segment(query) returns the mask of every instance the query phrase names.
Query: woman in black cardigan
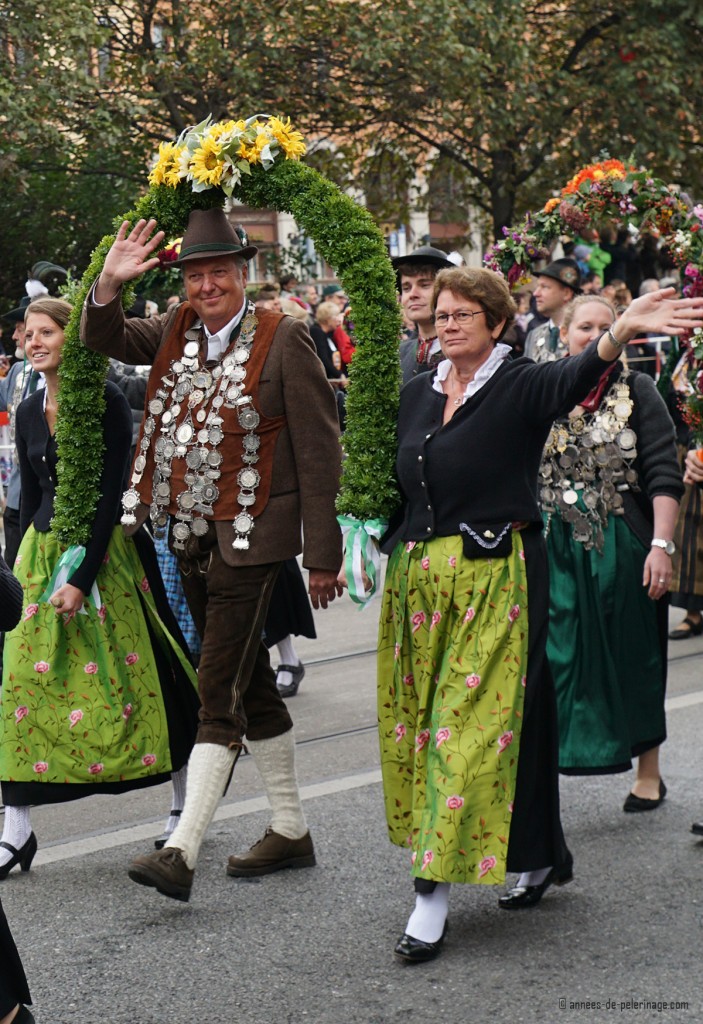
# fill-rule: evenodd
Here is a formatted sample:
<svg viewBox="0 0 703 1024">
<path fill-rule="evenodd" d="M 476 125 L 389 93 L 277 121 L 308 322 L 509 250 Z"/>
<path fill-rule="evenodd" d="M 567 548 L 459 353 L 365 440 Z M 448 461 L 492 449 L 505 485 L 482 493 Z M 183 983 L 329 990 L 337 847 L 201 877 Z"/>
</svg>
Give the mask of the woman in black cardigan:
<svg viewBox="0 0 703 1024">
<path fill-rule="evenodd" d="M 29 991 L 24 970 L 3 909 L 0 902 L 0 1024 L 33 1024 L 34 1018 L 24 1004 L 31 1003 Z M 2 558 L 0 558 L 0 630 L 7 631 L 12 630 L 20 620 L 23 601 L 22 587 L 10 571 Z"/>
<path fill-rule="evenodd" d="M 16 438 L 22 486 L 20 516 L 23 538 L 15 565 L 24 593 L 24 613 L 18 626 L 6 636 L 0 714 L 0 777 L 6 811 L 0 854 L 0 881 L 17 865 L 28 871 L 38 846 L 30 824 L 29 805 L 69 800 L 95 793 L 120 793 L 174 779 L 174 802 L 185 795 L 185 769 L 197 726 L 196 675 L 188 660 L 178 628 L 168 608 L 150 540 L 146 535 L 126 539 L 119 524 L 121 494 L 125 490 L 132 431 L 132 415 L 117 386 L 106 381 L 103 426 L 104 451 L 99 482 L 100 495 L 88 542 L 65 550 L 51 530 L 58 467 L 55 428 L 58 414 L 58 374 L 70 306 L 60 299 L 44 298 L 29 305 L 26 316 L 26 351 L 33 368 L 45 375 L 46 387 L 26 399 L 17 411 Z"/>
<path fill-rule="evenodd" d="M 615 326 L 577 358 L 538 365 L 527 359 L 511 360 L 508 347 L 498 343 L 516 309 L 504 280 L 490 271 L 465 268 L 440 272 L 435 283 L 435 321 L 445 358 L 434 373 L 415 378 L 402 390 L 399 415 L 397 470 L 404 503 L 389 526 L 382 548 L 390 554 L 379 636 L 379 727 L 387 819 L 391 841 L 411 849 L 417 903 L 394 954 L 409 963 L 431 960 L 440 951 L 445 931 L 450 882 L 499 884 L 507 871 L 521 872 L 516 886 L 498 901 L 504 910 L 534 906 L 550 884 L 562 884 L 572 878 L 572 859 L 564 841 L 559 814 L 556 717 L 553 685 L 545 652 L 548 617 L 548 571 L 537 498 L 537 481 L 542 451 L 553 419 L 569 410 L 590 391 L 630 338 L 645 330 L 677 334 L 703 321 L 703 301 L 673 300 L 673 289 L 638 298 Z"/>
</svg>

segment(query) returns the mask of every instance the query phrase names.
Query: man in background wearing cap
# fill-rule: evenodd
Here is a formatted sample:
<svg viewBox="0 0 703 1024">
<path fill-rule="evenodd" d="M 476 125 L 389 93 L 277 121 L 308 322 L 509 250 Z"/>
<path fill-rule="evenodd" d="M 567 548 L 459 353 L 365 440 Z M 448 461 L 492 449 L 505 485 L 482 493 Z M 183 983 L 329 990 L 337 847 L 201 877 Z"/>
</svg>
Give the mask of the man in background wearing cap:
<svg viewBox="0 0 703 1024">
<path fill-rule="evenodd" d="M 576 260 L 569 258 L 563 258 L 554 261 L 535 275 L 538 280 L 533 293 L 537 310 L 543 316 L 548 317 L 547 321 L 530 331 L 525 341 L 525 355 L 539 362 L 556 360 L 566 354 L 567 349 L 560 337 L 560 328 L 566 306 L 580 291 L 580 272 Z"/>
<path fill-rule="evenodd" d="M 158 528 L 167 523 L 188 602 L 203 643 L 199 669 L 201 708 L 198 735 L 189 763 L 186 799 L 179 823 L 161 851 L 135 858 L 129 877 L 175 899 L 189 900 L 198 850 L 245 741 L 262 776 L 273 812 L 272 825 L 247 855 L 229 857 L 227 873 L 234 876 L 260 876 L 283 868 L 312 866 L 316 861 L 296 784 L 292 722 L 279 692 L 261 635 L 272 590 L 281 562 L 301 552 L 301 517 L 304 525 L 303 563 L 309 570 L 309 591 L 314 607 L 325 607 L 341 590 L 335 581 L 341 562 L 341 539 L 334 506 L 341 466 L 335 402 L 306 327 L 298 320 L 265 310 L 255 312 L 245 297 L 247 262 L 258 250 L 243 245 L 222 210 L 192 211 L 177 263 L 182 268 L 186 302 L 148 320 L 125 320 L 120 301 L 121 286 L 154 266 L 164 232 L 154 234 L 155 222 L 122 225 L 83 312 L 82 337 L 88 346 L 130 363 L 152 363 L 144 424 L 129 491 L 124 496 L 125 523 L 136 527 L 150 515 Z"/>
<path fill-rule="evenodd" d="M 392 262 L 395 269 L 401 305 L 408 320 L 414 324 L 414 331 L 401 343 L 399 351 L 403 385 L 418 374 L 434 369 L 443 358 L 436 332 L 432 307 L 432 297 L 435 278 L 441 269 L 456 267 L 456 263 L 450 260 L 445 252 L 431 246 L 423 246 L 405 256 L 393 258 Z"/>
</svg>

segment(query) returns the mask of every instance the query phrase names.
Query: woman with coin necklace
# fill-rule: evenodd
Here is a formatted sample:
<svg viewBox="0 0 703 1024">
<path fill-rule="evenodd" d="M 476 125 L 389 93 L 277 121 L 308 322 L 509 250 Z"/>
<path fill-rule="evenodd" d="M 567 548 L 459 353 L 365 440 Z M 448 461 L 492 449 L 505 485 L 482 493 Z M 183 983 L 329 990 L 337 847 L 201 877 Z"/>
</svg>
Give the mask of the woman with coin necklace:
<svg viewBox="0 0 703 1024">
<path fill-rule="evenodd" d="M 683 487 L 675 450 L 674 428 L 665 405 L 650 377 L 616 362 L 587 397 L 565 418 L 554 424 L 546 446 L 540 472 L 541 497 L 550 567 L 550 625 L 547 651 L 556 685 L 560 733 L 560 772 L 573 775 L 614 773 L 631 769 L 631 758 L 637 758 L 637 776 L 623 808 L 628 813 L 655 809 L 667 793 L 659 768 L 659 748 L 666 735 L 664 704 L 667 660 L 668 590 L 672 575 L 673 533 Z M 604 298 L 581 295 L 568 306 L 561 330 L 572 357 L 615 324 L 615 310 Z"/>
<path fill-rule="evenodd" d="M 56 422 L 59 416 L 58 375 L 70 305 L 61 299 L 45 298 L 28 306 L 26 352 L 34 370 L 44 373 L 47 388 L 29 397 L 17 411 L 16 435 L 22 486 L 21 526 L 24 534 L 15 568 L 24 591 L 24 613 L 18 626 L 6 636 L 0 727 L 0 774 L 6 821 L 0 845 L 0 880 L 16 865 L 28 871 L 38 845 L 29 818 L 29 805 L 64 801 L 95 793 L 118 793 L 174 778 L 175 811 L 184 797 L 186 765 L 196 732 L 198 703 L 195 673 L 188 660 L 178 628 L 168 608 L 150 540 L 145 536 L 126 539 L 119 524 L 120 499 L 126 483 L 132 428 L 130 407 L 116 385 L 106 381 L 103 432 L 105 449 L 100 477 L 100 496 L 88 543 L 65 550 L 50 529 L 57 478 Z"/>
</svg>

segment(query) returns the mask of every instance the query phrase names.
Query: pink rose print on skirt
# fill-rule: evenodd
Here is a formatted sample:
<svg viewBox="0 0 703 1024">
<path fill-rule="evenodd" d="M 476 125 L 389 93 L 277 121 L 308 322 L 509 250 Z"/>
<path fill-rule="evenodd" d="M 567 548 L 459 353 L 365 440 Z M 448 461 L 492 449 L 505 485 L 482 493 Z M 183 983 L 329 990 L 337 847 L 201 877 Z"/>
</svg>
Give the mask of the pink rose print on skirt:
<svg viewBox="0 0 703 1024">
<path fill-rule="evenodd" d="M 411 552 L 414 548 L 416 546 L 416 542 L 415 541 L 411 541 L 406 544 L 406 550 L 407 552 Z"/>
<path fill-rule="evenodd" d="M 446 806 L 451 810 L 460 809 L 464 804 L 464 798 L 458 795 L 452 795 L 446 799 Z"/>
<path fill-rule="evenodd" d="M 430 737 L 430 730 L 424 730 L 417 734 L 416 739 L 416 743 L 415 750 L 418 752 L 424 748 L 429 741 Z"/>
<path fill-rule="evenodd" d="M 48 762 L 39 761 L 41 762 L 36 762 L 33 766 L 33 771 L 38 774 L 43 774 L 47 772 L 49 768 Z"/>
<path fill-rule="evenodd" d="M 508 810 L 512 815 L 514 807 L 514 802 L 510 802 L 508 806 Z"/>
<path fill-rule="evenodd" d="M 77 709 L 71 712 L 69 716 L 70 728 L 72 729 L 83 719 L 84 715 L 83 710 Z"/>
<path fill-rule="evenodd" d="M 448 559 L 448 563 L 449 567 L 454 568 L 455 568 L 457 563 L 456 556 L 450 556 Z"/>
<path fill-rule="evenodd" d="M 508 614 L 508 618 L 511 623 L 515 622 L 519 616 L 521 611 L 519 604 L 515 604 L 510 610 Z"/>
<path fill-rule="evenodd" d="M 521 678 L 521 685 L 524 687 L 526 687 L 526 675 L 523 675 Z"/>
<path fill-rule="evenodd" d="M 39 605 L 35 603 L 27 606 L 24 617 L 24 621 L 29 621 L 37 612 L 39 608 Z"/>
<path fill-rule="evenodd" d="M 104 624 L 106 620 L 107 610 L 105 605 L 101 603 L 101 606 L 98 611 L 98 616 L 102 624 Z"/>
<path fill-rule="evenodd" d="M 524 563 L 525 559 L 525 554 L 524 549 L 521 549 L 519 552 L 519 557 Z"/>
<path fill-rule="evenodd" d="M 476 674 L 472 674 L 467 676 L 465 681 L 466 687 L 472 689 L 477 687 L 481 684 L 481 679 L 480 675 Z"/>
<path fill-rule="evenodd" d="M 431 632 L 435 627 L 441 620 L 442 616 L 441 612 L 435 611 L 432 616 L 430 628 Z"/>
<path fill-rule="evenodd" d="M 140 585 L 140 589 L 145 593 L 150 593 L 150 586 L 146 576 L 141 579 Z"/>
<path fill-rule="evenodd" d="M 483 878 L 487 874 L 495 867 L 497 862 L 495 856 L 489 856 L 482 859 L 479 865 L 479 878 Z"/>
<path fill-rule="evenodd" d="M 417 852 L 415 851 L 414 850 L 411 856 L 411 864 L 414 865 L 416 861 L 417 857 Z"/>
<path fill-rule="evenodd" d="M 411 619 L 412 625 L 412 632 L 415 633 L 422 627 L 426 620 L 426 616 L 424 612 L 418 612 L 413 615 Z"/>
<path fill-rule="evenodd" d="M 401 646 L 398 642 L 394 646 L 394 660 L 398 660 L 401 650 Z"/>
<path fill-rule="evenodd" d="M 476 614 L 475 610 L 472 606 L 468 608 L 464 618 L 465 623 L 472 621 Z"/>
<path fill-rule="evenodd" d="M 424 557 L 421 561 L 421 566 L 423 570 L 429 570 L 430 566 L 430 561 L 429 557 Z"/>
<path fill-rule="evenodd" d="M 153 753 L 148 753 L 143 756 L 141 760 L 143 765 L 147 767 L 152 766 L 156 761 L 156 757 Z"/>
<path fill-rule="evenodd" d="M 414 686 L 414 676 L 411 672 L 403 677 L 403 684 L 407 686 Z"/>
<path fill-rule="evenodd" d="M 139 654 L 135 652 L 131 652 L 126 655 L 124 660 L 126 665 L 130 666 L 136 663 L 139 659 Z"/>
<path fill-rule="evenodd" d="M 29 710 L 27 706 L 18 706 L 15 710 L 15 717 L 17 724 L 25 717 L 29 714 Z"/>
<path fill-rule="evenodd" d="M 436 741 L 436 747 L 437 749 L 445 742 L 451 737 L 451 730 L 445 727 L 438 730 L 435 737 Z"/>
<path fill-rule="evenodd" d="M 98 665 L 94 662 L 88 662 L 84 667 L 84 673 L 91 675 L 98 673 Z"/>
<path fill-rule="evenodd" d="M 502 753 L 513 741 L 513 731 L 509 730 L 504 733 L 499 737 L 498 742 L 498 754 Z"/>
<path fill-rule="evenodd" d="M 127 703 L 123 709 L 122 716 L 125 721 L 129 719 L 133 712 L 133 707 L 131 703 Z"/>
<path fill-rule="evenodd" d="M 405 736 L 407 731 L 405 725 L 401 723 L 399 723 L 395 726 L 395 730 L 394 730 L 396 738 L 395 742 L 399 744 Z"/>
<path fill-rule="evenodd" d="M 103 763 L 92 763 L 88 768 L 88 773 L 92 775 L 98 775 L 102 773 L 104 769 Z"/>
<path fill-rule="evenodd" d="M 45 661 L 39 661 L 34 664 L 33 668 L 37 673 L 42 674 L 49 672 L 51 667 L 49 663 Z"/>
<path fill-rule="evenodd" d="M 423 856 L 422 865 L 423 872 L 433 860 L 434 858 L 433 852 L 430 850 L 426 850 Z"/>
</svg>

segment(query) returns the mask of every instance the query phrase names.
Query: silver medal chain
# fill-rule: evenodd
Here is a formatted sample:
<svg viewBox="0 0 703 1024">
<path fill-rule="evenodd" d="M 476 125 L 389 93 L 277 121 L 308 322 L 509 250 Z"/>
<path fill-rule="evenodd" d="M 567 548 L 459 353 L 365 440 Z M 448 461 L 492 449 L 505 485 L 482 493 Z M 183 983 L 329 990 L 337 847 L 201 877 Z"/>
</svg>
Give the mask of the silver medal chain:
<svg viewBox="0 0 703 1024">
<path fill-rule="evenodd" d="M 141 501 L 137 488 L 146 467 L 149 447 L 154 446 L 154 468 L 150 514 L 156 536 L 162 536 L 168 523 L 168 507 L 171 501 L 172 460 L 183 457 L 186 463 L 184 478 L 187 488 L 176 497 L 178 509 L 174 516 L 173 547 L 182 550 L 189 537 L 205 535 L 220 492 L 217 483 L 221 475 L 222 454 L 218 449 L 224 437 L 221 409 L 236 409 L 239 424 L 246 432 L 242 440 L 244 467 L 238 472 L 237 481 L 240 489 L 237 500 L 242 509 L 235 517 L 233 525 L 236 534 L 233 547 L 244 550 L 249 548 L 249 535 L 254 527 L 254 518 L 247 510 L 255 501 L 260 475 L 254 467 L 259 458 L 260 437 L 255 432 L 260 420 L 251 396 L 245 393 L 246 367 L 258 322 L 253 305 L 249 303 L 240 334 L 232 351 L 210 370 L 199 363 L 200 347 L 197 341 L 186 342 L 181 358 L 174 360 L 149 404 L 138 455 L 135 459 L 130 488 L 123 495 L 123 525 L 136 524 L 134 511 Z M 185 403 L 187 410 L 181 424 L 177 422 Z"/>
</svg>

